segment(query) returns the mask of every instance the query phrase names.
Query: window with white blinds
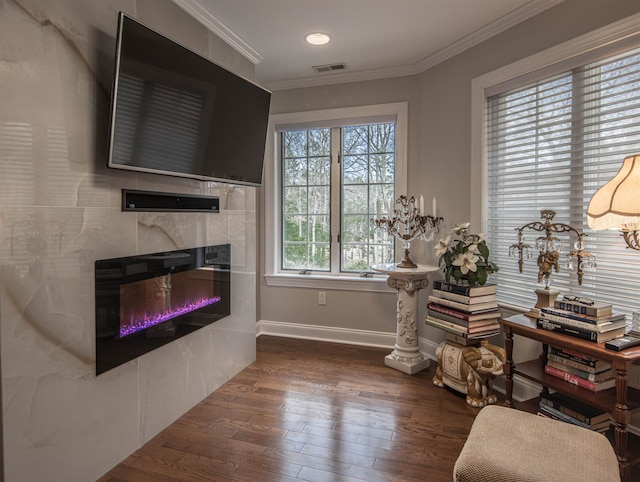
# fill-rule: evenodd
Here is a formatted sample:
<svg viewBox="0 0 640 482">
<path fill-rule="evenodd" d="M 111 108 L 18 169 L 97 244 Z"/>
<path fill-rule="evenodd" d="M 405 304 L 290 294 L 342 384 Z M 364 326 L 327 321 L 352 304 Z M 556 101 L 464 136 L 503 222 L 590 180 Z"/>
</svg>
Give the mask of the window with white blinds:
<svg viewBox="0 0 640 482">
<path fill-rule="evenodd" d="M 640 310 L 640 252 L 629 250 L 618 232 L 590 230 L 587 225 L 586 210 L 591 197 L 597 189 L 616 174 L 626 156 L 640 153 L 640 49 L 603 59 L 539 81 L 492 96 L 487 99 L 487 213 L 486 226 L 492 257 L 501 270 L 491 279 L 499 284 L 499 300 L 503 303 L 529 308 L 536 303 L 534 289 L 543 287 L 537 280 L 538 266 L 534 240 L 543 233 L 525 229 L 525 240 L 532 248 L 532 258 L 525 260 L 523 272 L 519 272 L 517 261 L 509 258 L 509 247 L 516 242 L 517 228 L 533 221 L 541 221 L 540 211 L 547 208 L 556 211 L 555 222 L 568 224 L 587 233 L 585 248 L 597 256 L 597 268 L 593 271 L 585 271 L 582 286 L 578 284 L 576 269 L 570 270 L 565 266 L 566 255 L 574 249 L 575 235 L 558 235 L 564 246 L 559 272 L 552 273 L 553 289 L 611 303 L 618 311 L 628 313 Z"/>
</svg>

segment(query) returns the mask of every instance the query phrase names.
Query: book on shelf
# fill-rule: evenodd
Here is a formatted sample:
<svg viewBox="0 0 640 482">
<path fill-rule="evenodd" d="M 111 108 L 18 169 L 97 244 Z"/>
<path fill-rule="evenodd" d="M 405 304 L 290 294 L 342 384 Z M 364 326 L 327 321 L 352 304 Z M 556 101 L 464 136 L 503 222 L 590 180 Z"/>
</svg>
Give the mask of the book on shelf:
<svg viewBox="0 0 640 482">
<path fill-rule="evenodd" d="M 499 330 L 500 324 L 496 321 L 490 324 L 463 326 L 458 324 L 454 322 L 450 322 L 441 318 L 433 317 L 428 315 L 427 319 L 438 323 L 443 326 L 446 326 L 454 330 L 457 330 L 471 335 L 483 332 L 493 332 Z"/>
<path fill-rule="evenodd" d="M 428 295 L 428 301 L 434 303 L 452 308 L 468 313 L 474 313 L 488 311 L 497 309 L 497 302 L 494 301 L 474 304 L 472 305 L 442 298 L 432 295 Z"/>
<path fill-rule="evenodd" d="M 553 345 L 548 345 L 548 355 L 553 355 L 579 364 L 578 368 L 595 373 L 608 369 L 612 367 L 611 363 L 604 360 L 598 359 L 570 349 L 557 347 Z"/>
<path fill-rule="evenodd" d="M 593 324 L 600 324 L 622 320 L 626 320 L 626 315 L 619 313 L 614 313 L 598 317 L 574 313 L 575 312 L 552 307 L 540 307 L 540 313 L 545 313 L 549 315 L 553 315 Z"/>
<path fill-rule="evenodd" d="M 538 328 L 559 333 L 578 338 L 588 341 L 598 343 L 602 343 L 625 335 L 626 330 L 626 326 L 616 329 L 603 332 L 585 330 L 571 325 L 566 325 L 539 317 L 536 320 L 536 325 Z"/>
<path fill-rule="evenodd" d="M 497 308 L 477 313 L 471 313 L 462 311 L 432 302 L 427 305 L 428 309 L 433 311 L 457 318 L 464 321 L 470 322 L 483 320 L 500 318 L 501 313 Z"/>
<path fill-rule="evenodd" d="M 471 296 L 461 295 L 457 293 L 433 289 L 432 294 L 437 297 L 450 300 L 468 304 L 474 304 L 490 302 L 497 302 L 496 294 L 492 294 L 475 296 Z"/>
<path fill-rule="evenodd" d="M 567 367 L 571 367 L 582 372 L 590 374 L 596 374 L 604 372 L 612 369 L 610 364 L 606 368 L 597 370 L 595 367 L 580 363 L 568 358 L 564 358 L 563 356 L 551 353 L 548 353 L 547 356 L 548 360 L 551 360 L 557 363 L 561 363 Z"/>
<path fill-rule="evenodd" d="M 549 406 L 590 427 L 610 420 L 610 414 L 607 412 L 560 393 L 557 392 L 541 395 L 540 403 Z"/>
<path fill-rule="evenodd" d="M 437 280 L 433 282 L 433 288 L 437 290 L 450 292 L 466 296 L 478 296 L 490 294 L 495 294 L 497 286 L 495 284 L 489 283 L 484 285 L 476 286 L 460 285 L 453 283 L 448 283 L 442 280 Z"/>
<path fill-rule="evenodd" d="M 588 425 L 563 413 L 563 412 L 541 402 L 539 406 L 539 410 L 545 415 L 551 418 L 568 423 L 585 428 L 596 431 L 605 431 L 609 429 L 610 424 L 609 420 L 604 421 L 597 424 Z"/>
<path fill-rule="evenodd" d="M 452 323 L 448 323 L 442 320 L 441 320 L 427 316 L 425 320 L 427 324 L 464 338 L 481 338 L 495 335 L 500 333 L 500 326 L 498 322 L 495 328 L 491 327 L 486 330 L 470 333 L 463 327 Z"/>
<path fill-rule="evenodd" d="M 545 373 L 590 391 L 597 392 L 611 388 L 615 386 L 615 378 L 600 382 L 593 382 L 556 368 L 546 364 L 544 368 Z"/>
<path fill-rule="evenodd" d="M 556 299 L 553 307 L 573 312 L 577 314 L 581 314 L 596 317 L 604 316 L 612 314 L 613 308 L 612 304 L 604 302 L 592 301 L 588 303 L 566 299 Z M 579 301 L 579 297 L 576 297 L 570 295 L 568 297 Z"/>
<path fill-rule="evenodd" d="M 581 328 L 585 330 L 603 332 L 622 327 L 626 327 L 626 319 L 623 317 L 614 321 L 608 321 L 596 324 L 588 322 L 581 321 L 574 318 L 554 314 L 541 310 L 538 316 L 547 320 Z"/>
<path fill-rule="evenodd" d="M 458 335 L 451 332 L 446 332 L 446 338 L 450 341 L 458 344 L 464 346 L 480 346 L 480 338 L 470 338 Z"/>
<path fill-rule="evenodd" d="M 439 319 L 458 324 L 463 327 L 472 327 L 483 326 L 497 323 L 500 315 L 485 319 L 475 320 L 471 321 L 462 319 L 427 307 L 427 313 L 430 317 Z"/>
<path fill-rule="evenodd" d="M 552 359 L 550 355 L 546 355 L 550 358 L 546 362 L 551 366 L 575 375 L 588 380 L 596 382 L 603 381 L 607 380 L 615 376 L 615 371 L 612 367 L 606 370 L 598 373 L 591 373 L 569 365 L 563 363 Z"/>
<path fill-rule="evenodd" d="M 454 321 L 452 322 L 439 317 L 428 315 L 428 317 L 452 328 L 464 331 L 470 334 L 474 334 L 480 332 L 490 331 L 494 331 L 500 328 L 500 324 L 495 320 L 488 324 L 484 323 L 478 324 L 471 324 L 464 326 L 459 324 Z"/>
</svg>

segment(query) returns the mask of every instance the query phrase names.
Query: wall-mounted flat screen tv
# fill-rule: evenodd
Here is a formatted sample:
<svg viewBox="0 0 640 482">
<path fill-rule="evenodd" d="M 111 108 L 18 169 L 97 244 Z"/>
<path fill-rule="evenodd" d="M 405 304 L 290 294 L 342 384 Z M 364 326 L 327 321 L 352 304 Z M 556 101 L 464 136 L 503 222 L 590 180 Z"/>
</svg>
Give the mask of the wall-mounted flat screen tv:
<svg viewBox="0 0 640 482">
<path fill-rule="evenodd" d="M 250 185 L 261 185 L 271 93 L 256 84 L 233 73 L 134 20 L 121 12 L 119 16 L 116 46 L 116 64 L 112 100 L 108 165 L 112 168 Z"/>
</svg>

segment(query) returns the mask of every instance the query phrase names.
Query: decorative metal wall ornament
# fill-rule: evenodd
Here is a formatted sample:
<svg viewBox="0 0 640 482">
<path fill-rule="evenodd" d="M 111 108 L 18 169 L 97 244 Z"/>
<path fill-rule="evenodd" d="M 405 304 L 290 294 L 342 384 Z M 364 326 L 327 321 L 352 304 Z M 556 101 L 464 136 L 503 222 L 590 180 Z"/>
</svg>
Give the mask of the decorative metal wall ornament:
<svg viewBox="0 0 640 482">
<path fill-rule="evenodd" d="M 404 249 L 404 259 L 395 266 L 402 268 L 408 268 L 412 269 L 418 266 L 410 259 L 409 252 L 410 245 L 413 240 L 419 238 L 425 241 L 431 241 L 435 234 L 439 232 L 439 227 L 444 218 L 433 215 L 421 215 L 424 209 L 422 195 L 420 198 L 420 208 L 416 207 L 416 201 L 414 196 L 409 197 L 402 195 L 388 208 L 389 212 L 387 216 L 383 216 L 372 220 L 376 229 L 401 241 Z"/>
<path fill-rule="evenodd" d="M 538 283 L 544 282 L 544 290 L 536 290 L 538 297 L 536 308 L 551 305 L 559 292 L 551 290 L 551 273 L 560 271 L 560 257 L 564 248 L 563 241 L 553 234 L 564 233 L 572 233 L 577 236 L 577 240 L 573 245 L 574 249 L 567 255 L 565 265 L 567 269 L 573 270 L 577 265 L 577 275 L 579 284 L 582 285 L 583 274 L 585 269 L 596 269 L 596 256 L 584 249 L 584 238 L 588 235 L 565 223 L 552 222 L 556 214 L 554 210 L 541 210 L 541 216 L 542 222 L 538 221 L 529 223 L 517 228 L 517 243 L 511 245 L 509 249 L 509 258 L 518 260 L 519 270 L 522 274 L 524 261 L 532 256 L 533 248 L 525 242 L 524 230 L 531 230 L 543 233 L 544 234 L 536 238 L 535 248 L 538 252 L 537 264 L 539 268 L 538 275 Z"/>
</svg>

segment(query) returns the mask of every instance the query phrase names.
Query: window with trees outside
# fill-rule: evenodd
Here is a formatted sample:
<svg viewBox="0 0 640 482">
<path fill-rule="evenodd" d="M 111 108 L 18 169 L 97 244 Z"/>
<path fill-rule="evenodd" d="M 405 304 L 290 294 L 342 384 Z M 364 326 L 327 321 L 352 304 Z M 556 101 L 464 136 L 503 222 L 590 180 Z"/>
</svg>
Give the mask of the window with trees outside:
<svg viewBox="0 0 640 482">
<path fill-rule="evenodd" d="M 486 124 L 487 200 L 485 226 L 493 258 L 500 268 L 494 279 L 499 283 L 499 298 L 502 303 L 525 307 L 534 306 L 537 271 L 536 258 L 525 262 L 524 273 L 519 273 L 517 261 L 509 258 L 509 246 L 516 242 L 516 227 L 539 220 L 542 208 L 556 211 L 555 221 L 565 223 L 587 233 L 586 248 L 597 256 L 597 269 L 584 272 L 583 284 L 579 286 L 575 270 L 562 260 L 559 273 L 552 273 L 553 288 L 563 294 L 573 294 L 613 304 L 617 311 L 629 313 L 640 310 L 640 253 L 628 250 L 618 232 L 592 231 L 587 226 L 586 211 L 592 194 L 616 174 L 625 156 L 640 153 L 640 48 L 615 54 L 607 54 L 537 80 L 490 94 L 486 99 Z M 575 237 L 558 235 L 564 246 L 564 256 L 572 251 Z M 524 232 L 527 241 L 535 250 L 535 237 L 541 233 Z"/>
<path fill-rule="evenodd" d="M 336 128 L 322 128 L 287 130 L 281 133 L 282 197 L 282 227 L 282 270 L 332 271 L 332 215 L 340 218 L 335 245 L 339 252 L 339 272 L 371 272 L 371 266 L 393 260 L 393 240 L 383 237 L 374 229 L 371 220 L 394 195 L 395 167 L 395 122 L 361 124 Z M 331 189 L 340 190 L 340 204 L 331 206 Z M 337 159 L 340 176 L 331 176 L 332 159 Z M 339 154 L 332 158 L 332 151 Z"/>
<path fill-rule="evenodd" d="M 267 214 L 268 231 L 273 228 L 275 258 L 272 262 L 273 274 L 296 275 L 301 274 L 358 278 L 372 276 L 372 266 L 394 261 L 394 240 L 375 230 L 372 220 L 387 210 L 396 193 L 406 185 L 406 103 L 373 106 L 273 116 L 275 183 L 278 195 L 273 196 L 276 216 L 272 224 Z"/>
</svg>

